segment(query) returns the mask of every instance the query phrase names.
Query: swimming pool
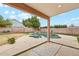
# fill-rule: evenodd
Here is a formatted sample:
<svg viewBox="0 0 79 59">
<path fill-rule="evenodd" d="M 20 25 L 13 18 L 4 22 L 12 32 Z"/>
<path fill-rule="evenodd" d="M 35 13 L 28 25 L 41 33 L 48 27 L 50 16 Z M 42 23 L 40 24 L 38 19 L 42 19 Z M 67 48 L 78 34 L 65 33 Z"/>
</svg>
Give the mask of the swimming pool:
<svg viewBox="0 0 79 59">
<path fill-rule="evenodd" d="M 35 32 L 31 34 L 30 37 L 39 38 L 46 37 L 47 39 L 47 32 Z M 50 38 L 57 38 L 55 39 L 60 38 L 62 38 L 60 36 L 55 33 L 51 33 Z"/>
</svg>

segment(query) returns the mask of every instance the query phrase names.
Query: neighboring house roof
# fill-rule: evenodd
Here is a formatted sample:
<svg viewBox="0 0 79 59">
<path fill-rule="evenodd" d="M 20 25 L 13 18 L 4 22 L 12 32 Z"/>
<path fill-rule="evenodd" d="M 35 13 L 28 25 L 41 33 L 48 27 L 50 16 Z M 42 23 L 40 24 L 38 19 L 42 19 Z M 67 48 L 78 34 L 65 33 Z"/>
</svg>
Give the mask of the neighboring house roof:
<svg viewBox="0 0 79 59">
<path fill-rule="evenodd" d="M 25 27 L 23 24 L 15 19 L 12 19 L 13 25 L 12 23 L 12 27 Z"/>
</svg>

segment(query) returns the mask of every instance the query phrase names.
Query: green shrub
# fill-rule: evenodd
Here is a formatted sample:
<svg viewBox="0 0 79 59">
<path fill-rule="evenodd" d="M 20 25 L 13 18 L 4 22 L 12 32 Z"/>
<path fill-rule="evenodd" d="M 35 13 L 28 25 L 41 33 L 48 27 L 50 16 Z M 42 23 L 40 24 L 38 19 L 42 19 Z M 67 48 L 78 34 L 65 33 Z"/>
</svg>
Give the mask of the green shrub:
<svg viewBox="0 0 79 59">
<path fill-rule="evenodd" d="M 79 35 L 77 38 L 78 44 L 79 42 Z"/>
<path fill-rule="evenodd" d="M 15 38 L 9 38 L 8 41 L 9 44 L 14 44 L 15 42 Z"/>
</svg>

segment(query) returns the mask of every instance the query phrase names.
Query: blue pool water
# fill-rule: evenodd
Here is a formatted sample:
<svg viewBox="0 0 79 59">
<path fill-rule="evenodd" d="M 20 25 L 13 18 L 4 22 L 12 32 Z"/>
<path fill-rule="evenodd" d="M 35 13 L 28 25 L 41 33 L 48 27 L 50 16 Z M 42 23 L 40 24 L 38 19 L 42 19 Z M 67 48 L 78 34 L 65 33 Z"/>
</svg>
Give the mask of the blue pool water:
<svg viewBox="0 0 79 59">
<path fill-rule="evenodd" d="M 29 36 L 31 37 L 38 38 L 47 37 L 47 33 L 45 32 L 35 32 L 37 33 L 33 33 Z M 62 38 L 60 36 L 55 33 L 51 33 L 51 38 L 57 38 L 55 39 L 60 38 Z"/>
</svg>

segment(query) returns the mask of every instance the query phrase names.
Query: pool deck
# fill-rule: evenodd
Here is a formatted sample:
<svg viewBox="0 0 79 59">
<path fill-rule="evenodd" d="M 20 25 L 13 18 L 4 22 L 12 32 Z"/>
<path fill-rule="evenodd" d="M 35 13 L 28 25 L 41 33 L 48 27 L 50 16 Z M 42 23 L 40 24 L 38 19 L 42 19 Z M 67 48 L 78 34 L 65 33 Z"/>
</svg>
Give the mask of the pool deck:
<svg viewBox="0 0 79 59">
<path fill-rule="evenodd" d="M 69 46 L 76 47 L 74 48 L 79 48 L 79 43 L 77 42 L 77 38 L 73 36 L 64 35 L 60 35 L 60 34 L 58 35 L 62 38 L 55 39 L 51 39 L 51 41 L 62 44 Z"/>
<path fill-rule="evenodd" d="M 68 45 L 79 48 L 79 44 L 77 42 L 75 37 L 64 35 L 59 35 L 63 38 L 55 39 L 51 39 L 51 41 L 56 42 L 56 43 L 48 42 L 45 42 L 48 40 L 45 38 L 39 38 L 39 39 L 26 36 L 20 37 L 20 38 L 16 40 L 16 43 L 11 45 L 12 44 L 8 44 L 0 46 L 0 56 L 10 56 L 14 55 L 23 56 L 79 56 L 79 49 L 76 49 L 69 47 L 59 44 L 55 44 L 58 43 L 61 43 L 67 45 Z"/>
</svg>

